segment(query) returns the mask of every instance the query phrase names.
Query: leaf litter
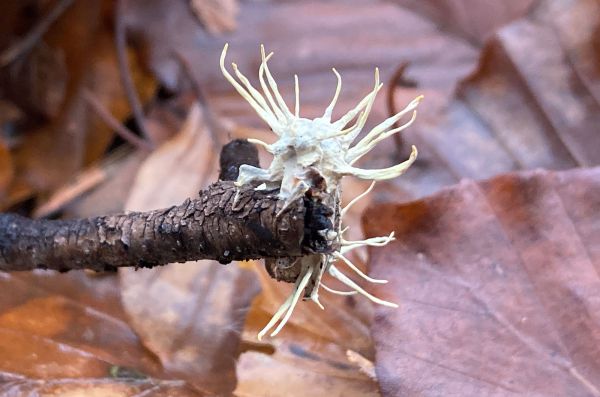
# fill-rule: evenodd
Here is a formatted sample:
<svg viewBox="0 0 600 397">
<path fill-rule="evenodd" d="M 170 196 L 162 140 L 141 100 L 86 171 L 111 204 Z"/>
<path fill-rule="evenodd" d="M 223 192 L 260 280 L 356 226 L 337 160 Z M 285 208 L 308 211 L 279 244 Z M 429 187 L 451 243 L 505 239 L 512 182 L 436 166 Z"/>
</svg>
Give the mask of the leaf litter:
<svg viewBox="0 0 600 397">
<path fill-rule="evenodd" d="M 477 203 L 483 193 L 494 196 L 500 212 L 485 216 L 491 225 L 514 225 L 514 241 L 492 227 L 501 242 L 513 245 L 496 247 L 496 239 L 428 265 L 434 269 L 417 277 L 406 263 L 428 262 L 424 249 L 465 220 L 457 219 L 447 228 L 424 214 L 430 226 L 415 224 L 415 238 L 408 229 L 400 257 L 382 266 L 376 249 L 370 262 L 373 277 L 381 277 L 381 268 L 396 275 L 389 284 L 368 290 L 389 298 L 399 297 L 400 310 L 376 310 L 352 297 L 333 296 L 325 313 L 300 303 L 286 330 L 274 340 L 258 343 L 253 336 L 286 295 L 287 287 L 268 279 L 261 265 L 247 264 L 229 270 L 218 265 L 169 265 L 151 279 L 135 274 L 96 278 L 86 275 L 10 275 L 0 314 L 11 362 L 2 364 L 4 390 L 19 393 L 99 392 L 196 395 L 233 392 L 239 395 L 323 395 L 388 395 L 442 392 L 504 394 L 529 388 L 551 396 L 555 391 L 594 396 L 595 351 L 587 345 L 597 337 L 590 319 L 598 315 L 588 298 L 596 280 L 581 256 L 585 251 L 596 264 L 596 245 L 585 244 L 597 231 L 597 212 L 589 172 L 516 174 L 480 184 L 468 181 L 452 189 Z M 385 83 L 402 62 L 410 61 L 404 73 L 417 87 L 398 86 L 393 94 L 398 106 L 424 91 L 426 98 L 417 122 L 402 140 L 419 146 L 420 158 L 401 181 L 376 185 L 373 198 L 357 205 L 347 216 L 353 238 L 361 239 L 360 216 L 368 201 L 377 204 L 379 227 L 405 225 L 409 220 L 393 218 L 400 203 L 438 192 L 443 198 L 447 188 L 465 177 L 478 180 L 510 171 L 540 167 L 559 169 L 597 165 L 595 128 L 600 84 L 598 59 L 599 7 L 593 0 L 569 1 L 507 2 L 494 11 L 466 0 L 449 1 L 444 12 L 431 7 L 431 2 L 396 1 L 392 2 L 258 2 L 228 3 L 226 11 L 199 10 L 212 2 L 128 2 L 126 18 L 130 40 L 129 59 L 145 108 L 164 109 L 165 100 L 150 99 L 158 85 L 169 95 L 179 95 L 184 80 L 191 78 L 205 90 L 207 102 L 200 112 L 212 111 L 229 132 L 217 139 L 256 135 L 260 122 L 220 77 L 216 61 L 225 38 L 205 32 L 233 30 L 225 36 L 241 69 L 254 70 L 258 64 L 254 48 L 262 42 L 277 52 L 272 67 L 285 100 L 293 99 L 293 73 L 301 77 L 303 110 L 318 117 L 335 85 L 329 69 L 334 66 L 351 82 L 340 98 L 339 108 L 348 108 L 371 88 L 371 68 L 379 66 Z M 42 93 L 33 104 L 55 118 L 27 128 L 32 138 L 22 139 L 23 106 L 3 122 L 18 133 L 2 132 L 13 168 L 5 193 L 4 209 L 29 197 L 44 197 L 102 157 L 115 134 L 102 123 L 89 124 L 90 112 L 83 112 L 76 86 L 86 85 L 120 122 L 129 116 L 112 50 L 112 37 L 106 26 L 90 24 L 100 35 L 84 31 L 81 49 L 95 36 L 100 44 L 91 60 L 67 56 L 68 86 L 64 77 L 35 83 Z M 203 134 L 182 131 L 141 166 L 129 165 L 118 186 L 103 179 L 66 206 L 66 214 L 90 214 L 113 201 L 111 212 L 123 206 L 126 194 L 111 195 L 111 189 L 130 192 L 130 209 L 176 204 L 212 180 L 211 156 L 196 155 L 215 145 Z M 580 245 L 552 234 L 553 229 L 536 217 L 530 230 L 506 214 L 530 218 L 533 204 L 548 199 L 562 182 L 578 193 L 562 203 L 580 234 Z M 62 54 L 86 53 L 60 44 L 68 34 L 61 24 L 72 20 L 78 30 L 95 14 L 111 19 L 112 7 L 68 10 L 42 40 L 51 51 L 37 50 L 60 77 Z M 485 259 L 498 247 L 507 263 L 516 263 L 515 249 L 553 266 L 534 273 L 536 285 L 524 289 L 526 270 L 509 272 Z M 360 167 L 384 167 L 403 157 L 406 146 L 388 145 L 361 160 Z M 544 225 L 542 237 L 568 245 L 566 252 L 514 245 Z M 503 352 L 481 366 L 494 376 L 479 375 L 472 363 L 499 350 L 496 337 L 517 349 Z M 346 181 L 346 203 L 369 185 Z M 382 98 L 373 105 L 373 120 L 387 118 L 388 110 Z M 515 285 L 477 279 L 504 271 Z M 206 280 L 220 280 L 221 291 L 201 296 Z M 174 182 L 165 190 L 152 183 L 152 172 Z M 153 128 L 168 140 L 170 128 L 161 117 Z M 70 360 L 83 360 L 81 377 L 72 378 Z M 186 76 L 172 52 L 183 54 L 192 74 Z M 62 364 L 52 367 L 56 346 L 65 346 Z M 542 384 L 526 368 L 555 376 Z M 196 112 L 193 107 L 169 110 L 176 118 Z M 211 345 L 204 320 L 220 331 Z M 366 271 L 367 256 L 359 252 L 353 262 Z M 144 374 L 134 382 L 111 376 L 115 374 Z M 371 208 L 364 219 L 367 234 L 372 235 Z M 69 333 L 60 323 L 82 318 Z M 106 324 L 94 310 L 120 319 Z M 581 273 L 563 267 L 573 257 Z M 39 354 L 33 372 L 27 372 L 32 355 Z M 513 202 L 521 190 L 532 193 L 524 200 Z M 74 157 L 62 160 L 63 149 L 67 147 Z M 233 299 L 224 298 L 233 288 L 240 293 Z M 478 238 L 464 237 L 468 243 L 477 245 Z M 74 139 L 60 131 L 78 131 Z M 253 300 L 259 279 L 262 292 Z M 375 368 L 376 379 L 369 373 L 370 362 Z M 437 215 L 449 204 L 440 202 Z M 67 119 L 72 130 L 61 129 Z M 130 353 L 119 356 L 117 346 Z M 441 310 L 434 318 L 427 311 Z M 506 296 L 515 289 L 517 298 Z M 180 161 L 190 169 L 175 166 Z"/>
</svg>

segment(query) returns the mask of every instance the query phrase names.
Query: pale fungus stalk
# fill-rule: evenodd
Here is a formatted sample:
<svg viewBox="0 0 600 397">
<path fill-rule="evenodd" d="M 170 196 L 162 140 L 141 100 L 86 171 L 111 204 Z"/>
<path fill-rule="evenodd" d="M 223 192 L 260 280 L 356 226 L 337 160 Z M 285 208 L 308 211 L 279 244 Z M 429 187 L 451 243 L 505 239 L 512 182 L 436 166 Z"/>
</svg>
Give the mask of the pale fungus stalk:
<svg viewBox="0 0 600 397">
<path fill-rule="evenodd" d="M 236 185 L 254 184 L 259 189 L 279 189 L 279 197 L 284 203 L 280 213 L 290 204 L 310 191 L 311 197 L 316 197 L 334 210 L 331 216 L 334 231 L 325 236 L 334 248 L 331 254 L 311 254 L 300 258 L 300 274 L 296 280 L 293 291 L 258 336 L 259 340 L 275 327 L 270 336 L 278 334 L 289 319 L 300 298 L 312 300 L 322 308 L 318 294 L 320 287 L 333 294 L 344 295 L 360 294 L 378 304 L 390 307 L 398 307 L 395 303 L 387 302 L 372 295 L 339 270 L 335 262 L 343 263 L 359 277 L 371 283 L 384 283 L 388 281 L 371 278 L 352 263 L 345 254 L 354 249 L 367 246 L 383 246 L 394 240 L 394 234 L 357 241 L 347 241 L 342 237 L 347 228 L 342 229 L 343 218 L 350 207 L 369 193 L 373 188 L 375 181 L 394 178 L 401 175 L 410 167 L 417 157 L 417 149 L 413 145 L 410 157 L 402 163 L 383 169 L 364 169 L 353 166 L 355 162 L 369 152 L 381 141 L 408 128 L 414 122 L 417 113 L 416 108 L 423 97 L 419 96 L 400 112 L 390 117 L 372 129 L 353 145 L 362 130 L 371 111 L 377 94 L 382 87 L 379 78 L 379 71 L 375 68 L 375 80 L 373 88 L 356 106 L 336 121 L 332 121 L 332 115 L 341 91 L 342 79 L 339 73 L 333 69 L 337 82 L 336 90 L 322 117 L 310 119 L 300 117 L 300 99 L 298 77 L 294 76 L 295 105 L 292 113 L 286 104 L 268 67 L 268 62 L 273 53 L 266 54 L 261 45 L 261 64 L 259 68 L 259 82 L 262 92 L 252 86 L 236 65 L 231 64 L 237 80 L 226 70 L 225 59 L 228 46 L 226 43 L 219 62 L 224 76 L 267 124 L 278 137 L 277 141 L 271 145 L 254 138 L 248 141 L 259 145 L 273 155 L 273 161 L 267 170 L 248 165 L 241 165 Z M 373 181 L 368 189 L 349 203 L 343 210 L 340 206 L 341 180 L 345 175 Z M 326 274 L 346 285 L 351 291 L 339 291 L 328 287 L 320 281 Z M 411 116 L 402 126 L 393 128 L 406 115 Z"/>
</svg>

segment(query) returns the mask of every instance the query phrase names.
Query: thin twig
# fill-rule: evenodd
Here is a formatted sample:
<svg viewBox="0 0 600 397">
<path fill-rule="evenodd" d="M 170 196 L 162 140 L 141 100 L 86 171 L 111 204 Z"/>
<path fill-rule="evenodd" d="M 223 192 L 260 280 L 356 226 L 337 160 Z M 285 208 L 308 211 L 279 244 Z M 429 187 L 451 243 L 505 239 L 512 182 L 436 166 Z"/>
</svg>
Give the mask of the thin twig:
<svg viewBox="0 0 600 397">
<path fill-rule="evenodd" d="M 153 146 L 151 138 L 146 127 L 145 120 L 142 107 L 141 102 L 138 96 L 130 73 L 126 50 L 126 28 L 124 18 L 124 0 L 117 0 L 115 8 L 115 41 L 119 70 L 123 86 L 127 97 L 133 112 L 133 116 L 142 136 Z"/>
<path fill-rule="evenodd" d="M 0 54 L 0 67 L 5 67 L 17 59 L 21 55 L 31 50 L 57 19 L 73 4 L 74 0 L 60 0 L 50 11 L 50 12 L 40 19 L 38 22 L 22 39 L 10 46 Z"/>
<path fill-rule="evenodd" d="M 153 147 L 149 142 L 143 139 L 138 136 L 117 120 L 115 118 L 98 99 L 94 94 L 87 90 L 83 90 L 83 98 L 88 105 L 95 111 L 100 118 L 122 138 L 136 148 L 147 151 L 151 151 Z"/>
<path fill-rule="evenodd" d="M 389 116 L 392 116 L 398 113 L 395 102 L 395 92 L 397 86 L 412 87 L 416 87 L 416 82 L 405 79 L 404 74 L 410 62 L 402 62 L 391 77 L 386 96 L 386 103 Z M 402 138 L 400 134 L 395 134 L 394 139 L 398 150 L 400 151 L 403 146 Z M 397 128 L 401 126 L 400 121 L 396 121 L 393 128 Z"/>
<path fill-rule="evenodd" d="M 178 51 L 174 50 L 173 53 L 180 65 L 184 74 L 187 78 L 191 86 L 192 91 L 197 101 L 204 107 L 209 132 L 213 145 L 216 149 L 223 144 L 221 143 L 219 138 L 225 135 L 220 133 L 225 130 L 215 115 L 208 101 L 207 96 L 199 83 L 194 76 L 192 70 L 191 66 L 185 57 Z"/>
</svg>

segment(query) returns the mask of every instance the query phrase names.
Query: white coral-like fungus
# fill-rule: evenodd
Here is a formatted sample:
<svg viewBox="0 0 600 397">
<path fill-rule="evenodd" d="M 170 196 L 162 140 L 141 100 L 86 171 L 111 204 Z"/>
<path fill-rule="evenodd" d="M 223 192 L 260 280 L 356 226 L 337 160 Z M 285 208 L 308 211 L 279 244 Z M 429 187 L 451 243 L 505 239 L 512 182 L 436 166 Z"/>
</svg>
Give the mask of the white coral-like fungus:
<svg viewBox="0 0 600 397">
<path fill-rule="evenodd" d="M 405 172 L 416 159 L 417 151 L 413 145 L 409 159 L 390 168 L 368 170 L 354 167 L 355 162 L 374 148 L 379 142 L 405 129 L 413 123 L 416 117 L 416 109 L 423 96 L 418 97 L 399 113 L 387 119 L 372 129 L 361 139 L 353 145 L 364 126 L 371 110 L 377 94 L 383 85 L 379 82 L 379 72 L 376 68 L 374 89 L 353 109 L 336 121 L 332 121 L 332 112 L 340 94 L 342 82 L 341 77 L 334 68 L 333 72 L 337 79 L 337 87 L 332 100 L 321 118 L 309 119 L 300 117 L 299 90 L 298 79 L 295 75 L 295 105 L 293 114 L 288 108 L 268 67 L 268 61 L 272 53 L 267 55 L 261 45 L 262 61 L 259 70 L 259 81 L 262 92 L 255 88 L 233 62 L 233 70 L 239 82 L 225 68 L 225 59 L 228 46 L 226 43 L 219 64 L 225 77 L 268 125 L 279 139 L 271 145 L 256 139 L 247 140 L 263 147 L 274 157 L 268 170 L 242 164 L 236 184 L 240 186 L 250 183 L 260 183 L 259 188 L 279 188 L 279 198 L 285 202 L 282 211 L 291 203 L 311 189 L 322 190 L 330 199 L 328 204 L 334 208 L 333 223 L 338 231 L 328 236 L 340 250 L 329 255 L 315 254 L 301 258 L 301 272 L 295 284 L 294 291 L 259 334 L 259 340 L 282 319 L 270 336 L 276 335 L 289 319 L 295 306 L 302 294 L 322 307 L 318 298 L 318 291 L 320 286 L 330 293 L 345 295 L 359 293 L 376 303 L 392 307 L 398 305 L 374 297 L 339 270 L 333 263 L 339 260 L 365 280 L 374 283 L 384 283 L 388 281 L 370 278 L 357 268 L 344 254 L 353 249 L 365 246 L 383 246 L 394 240 L 393 235 L 357 241 L 346 241 L 341 230 L 341 219 L 350 206 L 370 192 L 375 182 L 396 177 Z M 374 181 L 366 191 L 354 199 L 343 209 L 339 208 L 340 186 L 341 178 L 349 175 Z M 338 291 L 321 284 L 321 278 L 325 272 L 350 287 L 352 291 Z M 412 114 L 408 122 L 396 128 L 391 128 L 407 114 Z M 353 125 L 346 126 L 354 120 Z"/>
</svg>

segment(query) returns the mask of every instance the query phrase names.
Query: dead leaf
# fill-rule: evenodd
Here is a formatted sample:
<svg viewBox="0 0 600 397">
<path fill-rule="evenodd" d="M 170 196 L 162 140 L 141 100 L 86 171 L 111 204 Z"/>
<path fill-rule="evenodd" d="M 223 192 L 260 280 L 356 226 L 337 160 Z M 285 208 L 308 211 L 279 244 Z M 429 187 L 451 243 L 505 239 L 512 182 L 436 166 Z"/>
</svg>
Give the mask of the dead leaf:
<svg viewBox="0 0 600 397">
<path fill-rule="evenodd" d="M 459 77 L 466 75 L 477 62 L 477 50 L 461 38 L 450 37 L 442 33 L 429 21 L 411 11 L 386 2 L 377 2 L 376 6 L 363 2 L 347 2 L 338 0 L 329 2 L 310 1 L 296 2 L 245 2 L 240 4 L 240 16 L 236 30 L 226 37 L 230 47 L 228 58 L 236 63 L 252 78 L 257 76 L 260 59 L 259 44 L 264 43 L 267 50 L 276 52 L 270 64 L 285 98 L 293 99 L 293 74 L 298 73 L 301 87 L 301 114 L 311 117 L 321 116 L 335 89 L 335 77 L 330 70 L 336 66 L 344 79 L 344 88 L 336 114 L 353 107 L 372 87 L 374 67 L 380 66 L 384 83 L 402 61 L 411 61 L 411 77 L 428 86 L 447 89 L 453 87 Z M 184 56 L 199 84 L 204 88 L 219 114 L 233 117 L 238 124 L 257 127 L 265 126 L 222 76 L 217 63 L 226 39 L 209 35 L 202 31 L 185 3 L 162 0 L 154 2 L 151 9 L 146 1 L 131 1 L 127 14 L 128 27 L 145 43 L 140 46 L 147 62 L 164 86 L 174 89 L 178 87 L 180 69 L 173 55 L 174 51 Z M 168 13 L 170 18 L 155 18 Z M 356 38 L 349 47 L 348 38 Z"/>
<path fill-rule="evenodd" d="M 0 374 L 0 393 L 11 396 L 78 397 L 136 397 L 142 395 L 146 397 L 159 397 L 163 396 L 178 397 L 199 397 L 180 381 L 168 381 L 152 379 L 148 380 L 135 380 L 125 379 L 121 380 L 87 379 L 83 380 L 73 379 L 54 381 L 33 381 Z"/>
<path fill-rule="evenodd" d="M 107 2 L 92 1 L 88 2 L 75 2 L 52 25 L 30 52 L 24 54 L 8 67 L 0 82 L 7 99 L 18 105 L 24 112 L 12 133 L 15 142 L 11 149 L 15 162 L 15 184 L 9 196 L 22 198 L 23 194 L 15 194 L 14 190 L 27 190 L 27 197 L 56 189 L 73 177 L 81 170 L 102 157 L 113 139 L 114 132 L 81 98 L 82 90 L 88 90 L 118 120 L 124 120 L 130 113 L 129 105 L 122 88 L 117 63 L 112 29 L 109 23 L 103 23 L 113 8 Z M 143 100 L 147 100 L 156 90 L 155 80 L 146 73 L 133 56 L 131 67 L 136 86 Z M 44 4 L 50 8 L 59 2 L 37 2 L 29 5 L 24 3 L 12 11 L 19 15 L 28 10 L 35 15 L 35 10 Z"/>
<path fill-rule="evenodd" d="M 91 277 L 83 272 L 72 272 L 64 275 L 46 271 L 14 274 L 0 273 L 0 286 L 3 292 L 0 301 L 0 395 L 107 395 L 132 396 L 143 391 L 151 395 L 169 392 L 177 395 L 194 396 L 183 380 L 165 378 L 160 365 L 152 354 L 145 349 L 127 322 L 125 314 L 121 307 L 117 279 L 114 275 Z"/>
<path fill-rule="evenodd" d="M 429 13 L 430 3 L 401 2 L 402 7 L 392 4 L 298 2 L 241 4 L 239 27 L 226 39 L 230 44 L 229 60 L 236 62 L 242 71 L 254 79 L 259 63 L 258 43 L 265 43 L 267 49 L 275 52 L 271 66 L 283 95 L 291 103 L 293 96 L 293 74 L 298 73 L 300 81 L 301 115 L 308 117 L 320 116 L 330 100 L 336 82 L 330 70 L 333 65 L 343 74 L 344 86 L 337 110 L 350 109 L 371 88 L 373 67 L 380 66 L 385 84 L 401 61 L 411 62 L 405 76 L 416 83 L 416 88 L 401 87 L 396 90 L 396 104 L 399 109 L 419 94 L 426 94 L 416 122 L 404 135 L 403 142 L 418 145 L 420 156 L 413 168 L 392 184 L 380 184 L 380 194 L 385 196 L 422 197 L 467 177 L 477 179 L 487 178 L 502 172 L 539 167 L 562 169 L 581 164 L 596 164 L 593 156 L 599 141 L 593 125 L 597 125 L 600 72 L 596 32 L 600 31 L 597 3 L 592 0 L 494 3 L 491 10 L 469 0 L 456 0 L 447 5 L 443 23 L 453 26 L 453 36 L 441 31 L 438 22 L 443 12 Z M 134 2 L 128 18 L 130 28 L 146 40 L 146 58 L 165 86 L 176 87 L 179 70 L 171 54 L 174 49 L 185 57 L 200 85 L 206 88 L 211 104 L 217 113 L 232 119 L 239 125 L 265 127 L 252 110 L 233 90 L 221 75 L 217 63 L 223 40 L 204 35 L 185 12 L 184 5 L 162 2 L 155 3 L 178 16 L 158 21 L 149 30 L 144 22 L 150 13 L 141 2 Z M 377 168 L 396 163 L 406 155 L 391 143 L 375 150 L 361 162 L 361 166 Z M 513 21 L 491 37 L 477 67 L 479 43 L 467 42 L 457 30 L 480 36 L 488 24 L 499 26 Z M 376 103 L 369 119 L 370 126 L 388 116 L 383 94 Z M 164 37 L 163 31 L 178 31 L 175 36 Z M 359 37 L 348 48 L 347 37 Z M 532 32 L 523 30 L 523 26 L 531 26 Z M 460 90 L 454 90 L 460 80 Z"/>
<path fill-rule="evenodd" d="M 257 397 L 267 395 L 271 397 L 291 397 L 311 395 L 318 396 L 322 395 L 344 397 L 374 397 L 379 396 L 377 384 L 358 371 L 355 365 L 346 360 L 339 361 L 335 358 L 330 357 L 328 349 L 317 354 L 314 349 L 306 350 L 299 344 L 277 343 L 277 352 L 272 355 L 251 351 L 244 353 L 238 363 L 238 379 L 239 384 L 235 394 L 240 397 Z M 318 344 L 315 349 L 326 347 Z"/>
<path fill-rule="evenodd" d="M 477 69 L 459 85 L 455 98 L 449 101 L 435 99 L 434 105 L 426 101 L 421 107 L 418 122 L 404 135 L 404 141 L 416 144 L 420 151 L 420 158 L 404 178 L 399 178 L 393 183 L 403 192 L 410 192 L 415 198 L 430 194 L 465 177 L 476 179 L 488 178 L 503 172 L 540 167 L 552 169 L 566 169 L 577 166 L 591 166 L 599 163 L 600 135 L 596 133 L 600 120 L 600 64 L 594 34 L 600 27 L 600 5 L 592 0 L 573 2 L 558 0 L 546 0 L 538 3 L 529 16 L 504 27 L 493 36 L 484 49 Z M 414 90 L 406 90 L 398 99 L 414 96 Z M 381 150 L 378 156 L 386 156 Z"/>
<path fill-rule="evenodd" d="M 237 0 L 190 0 L 192 9 L 207 30 L 211 33 L 216 34 L 228 32 L 234 30 L 236 26 L 236 16 L 238 12 L 238 5 Z"/>
<path fill-rule="evenodd" d="M 372 328 L 376 347 L 376 371 L 384 395 L 493 395 L 600 396 L 600 305 L 597 298 L 600 287 L 600 168 L 559 172 L 537 171 L 503 175 L 481 183 L 467 181 L 425 199 L 406 204 L 389 204 L 370 208 L 362 218 L 368 236 L 396 231 L 397 241 L 385 248 L 371 250 L 372 276 L 389 279 L 390 283 L 373 288 L 377 296 L 397 302 L 402 306 L 397 310 L 379 308 Z"/>
<path fill-rule="evenodd" d="M 512 0 L 499 2 L 494 0 L 453 0 L 441 2 L 429 0 L 394 0 L 400 5 L 424 15 L 436 22 L 441 28 L 477 44 L 483 44 L 486 39 L 503 25 L 524 15 L 535 4 L 535 0 Z"/>
<path fill-rule="evenodd" d="M 34 218 L 40 218 L 52 216 L 60 213 L 62 218 L 67 219 L 122 213 L 134 179 L 141 164 L 148 154 L 142 151 L 134 151 L 124 147 L 110 153 L 99 164 L 95 164 L 87 168 L 78 174 L 72 182 L 55 191 L 46 202 L 40 203 L 30 215 Z"/>
<path fill-rule="evenodd" d="M 124 268 L 120 270 L 123 303 L 131 319 L 131 324 L 140 336 L 145 346 L 158 356 L 167 371 L 185 379 L 198 390 L 220 395 L 229 395 L 236 386 L 235 363 L 239 350 L 240 333 L 251 301 L 258 291 L 258 286 L 251 271 L 242 269 L 235 262 L 225 266 L 211 260 L 181 264 L 171 264 L 162 268 L 133 270 Z M 160 208 L 180 203 L 186 198 L 196 196 L 200 189 L 216 179 L 218 156 L 209 132 L 204 122 L 200 106 L 195 104 L 191 109 L 186 123 L 179 134 L 152 153 L 140 168 L 126 207 L 131 210 L 143 210 Z"/>
<path fill-rule="evenodd" d="M 357 352 L 364 356 L 373 357 L 372 343 L 368 328 L 371 315 L 369 303 L 353 297 L 342 297 L 323 292 L 321 300 L 326 308 L 325 312 L 312 303 L 306 302 L 298 305 L 285 328 L 278 337 L 257 342 L 257 335 L 289 294 L 292 286 L 282 283 L 278 283 L 269 277 L 264 269 L 264 265 L 261 261 L 254 264 L 257 275 L 261 281 L 262 292 L 254 301 L 248 315 L 243 336 L 245 351 L 240 357 L 237 365 L 238 387 L 235 392 L 238 396 L 293 396 L 316 395 L 347 396 L 379 396 L 376 383 L 364 373 L 359 365 L 349 360 L 347 356 L 348 349 Z"/>
<path fill-rule="evenodd" d="M 569 57 L 571 50 L 560 36 L 566 34 L 579 36 L 576 40 L 589 47 L 592 42 L 592 25 L 600 26 L 600 5 L 592 1 L 582 1 L 568 8 L 558 8 L 560 1 L 552 1 L 537 8 L 531 19 L 517 22 L 500 31 L 485 49 L 478 70 L 463 83 L 459 93 L 472 110 L 494 130 L 499 141 L 511 151 L 517 163 L 526 168 L 537 167 L 563 168 L 575 165 L 590 166 L 598 163 L 599 138 L 595 131 L 600 122 L 600 103 L 594 100 L 594 94 L 580 77 Z M 590 27 L 576 31 L 562 31 L 553 21 L 559 17 L 560 12 L 562 18 L 580 16 L 587 12 L 586 18 L 578 18 L 578 23 Z M 533 96 L 536 107 L 530 105 Z"/>
</svg>

